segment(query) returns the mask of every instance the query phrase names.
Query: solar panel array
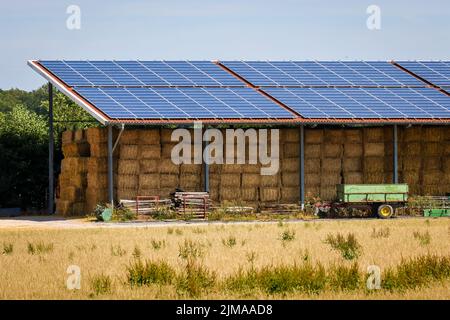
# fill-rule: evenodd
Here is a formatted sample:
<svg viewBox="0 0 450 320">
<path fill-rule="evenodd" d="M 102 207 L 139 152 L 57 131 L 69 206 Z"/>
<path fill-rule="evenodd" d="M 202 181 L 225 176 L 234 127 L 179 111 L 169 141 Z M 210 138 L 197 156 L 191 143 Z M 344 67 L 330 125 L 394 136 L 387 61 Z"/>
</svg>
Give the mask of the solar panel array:
<svg viewBox="0 0 450 320">
<path fill-rule="evenodd" d="M 403 67 L 417 75 L 434 84 L 441 87 L 450 87 L 450 61 L 399 61 L 398 64 Z"/>
<path fill-rule="evenodd" d="M 227 70 L 215 63 L 207 61 L 39 61 L 39 63 L 110 118 L 116 120 L 179 119 L 293 119 L 298 117 L 318 119 L 450 119 L 450 100 L 448 96 L 393 64 L 388 62 L 353 61 L 349 62 L 333 61 L 226 61 L 221 63 Z M 400 62 L 401 66 L 437 85 L 450 87 L 449 62 Z M 254 88 L 248 87 L 249 82 Z"/>
</svg>

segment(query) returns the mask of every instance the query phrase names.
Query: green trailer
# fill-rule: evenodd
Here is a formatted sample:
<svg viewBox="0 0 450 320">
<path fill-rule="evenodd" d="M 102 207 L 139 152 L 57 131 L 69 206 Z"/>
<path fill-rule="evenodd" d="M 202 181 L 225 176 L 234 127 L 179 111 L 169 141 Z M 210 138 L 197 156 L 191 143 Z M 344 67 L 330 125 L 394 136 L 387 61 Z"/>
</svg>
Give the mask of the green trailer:
<svg viewBox="0 0 450 320">
<path fill-rule="evenodd" d="M 405 205 L 408 199 L 408 184 L 339 184 L 337 187 L 337 198 L 340 204 L 346 207 L 365 207 L 374 212 L 381 218 L 390 218 L 394 213 L 396 208 L 400 207 Z"/>
</svg>

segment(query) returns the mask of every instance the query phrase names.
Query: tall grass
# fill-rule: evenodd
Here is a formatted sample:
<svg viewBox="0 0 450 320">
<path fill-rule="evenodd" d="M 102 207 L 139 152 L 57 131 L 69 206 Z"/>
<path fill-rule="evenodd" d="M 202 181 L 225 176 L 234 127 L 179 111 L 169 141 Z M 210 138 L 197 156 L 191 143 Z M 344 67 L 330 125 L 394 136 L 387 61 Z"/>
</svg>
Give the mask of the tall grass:
<svg viewBox="0 0 450 320">
<path fill-rule="evenodd" d="M 42 242 L 32 243 L 28 242 L 27 247 L 27 249 L 28 253 L 32 255 L 36 255 L 48 253 L 52 252 L 54 248 L 54 244 L 52 243 L 46 243 Z"/>
<path fill-rule="evenodd" d="M 329 244 L 333 249 L 341 253 L 341 256 L 346 260 L 351 260 L 356 259 L 361 255 L 362 248 L 358 241 L 353 233 L 348 233 L 346 237 L 340 233 L 336 235 L 328 234 L 325 240 L 325 243 Z"/>
<path fill-rule="evenodd" d="M 127 266 L 127 280 L 130 285 L 135 286 L 140 286 L 154 284 L 164 285 L 167 284 L 171 284 L 175 276 L 175 271 L 167 262 L 163 261 L 146 261 L 144 263 L 141 259 L 137 259 Z"/>
</svg>

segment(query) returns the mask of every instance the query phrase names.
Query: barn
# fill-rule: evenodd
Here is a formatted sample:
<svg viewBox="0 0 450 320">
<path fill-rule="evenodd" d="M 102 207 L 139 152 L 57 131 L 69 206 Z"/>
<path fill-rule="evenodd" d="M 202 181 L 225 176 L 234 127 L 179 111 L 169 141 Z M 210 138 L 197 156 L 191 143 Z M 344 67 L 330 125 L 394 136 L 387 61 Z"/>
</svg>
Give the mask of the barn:
<svg viewBox="0 0 450 320">
<path fill-rule="evenodd" d="M 154 195 L 166 197 L 177 188 L 189 191 L 207 191 L 215 203 L 237 203 L 259 207 L 265 204 L 303 204 L 312 197 L 332 201 L 336 196 L 336 185 L 343 183 L 408 183 L 411 195 L 444 195 L 450 193 L 450 62 L 442 61 L 121 61 L 65 61 L 32 60 L 27 63 L 49 82 L 49 102 L 52 107 L 53 86 L 91 114 L 102 126 L 88 129 L 64 132 L 62 139 L 64 156 L 58 178 L 60 192 L 56 202 L 56 213 L 64 215 L 80 215 L 92 211 L 96 204 L 134 198 L 139 195 Z M 212 141 L 203 139 L 212 130 L 226 138 L 229 129 L 246 133 L 256 132 L 260 139 L 263 132 L 272 152 L 275 145 L 279 148 L 272 160 L 277 162 L 277 171 L 270 175 L 260 174 L 267 163 L 250 161 L 255 141 L 244 139 L 244 162 L 236 153 L 226 162 L 195 161 L 195 148 L 204 152 Z M 179 142 L 173 139 L 174 132 L 181 128 L 200 139 L 191 141 L 191 161 L 175 164 L 171 153 Z M 53 141 L 49 141 L 49 211 L 54 212 Z M 52 110 L 50 106 L 49 129 L 52 133 Z M 225 143 L 220 151 L 226 154 L 228 150 Z"/>
</svg>

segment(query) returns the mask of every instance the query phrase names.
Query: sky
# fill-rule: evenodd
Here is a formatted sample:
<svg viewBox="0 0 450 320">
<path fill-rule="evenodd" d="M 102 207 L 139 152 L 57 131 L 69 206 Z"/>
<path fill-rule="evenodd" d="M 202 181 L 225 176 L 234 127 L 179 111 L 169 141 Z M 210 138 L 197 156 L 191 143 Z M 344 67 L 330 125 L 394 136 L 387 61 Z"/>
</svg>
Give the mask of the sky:
<svg viewBox="0 0 450 320">
<path fill-rule="evenodd" d="M 295 1 L 291 0 L 167 0 L 163 1 L 123 0 L 94 1 L 68 0 L 16 0 L 0 2 L 0 89 L 18 88 L 26 90 L 33 90 L 44 84 L 44 79 L 25 64 L 29 59 L 152 60 L 420 60 L 450 60 L 450 0 L 395 0 L 348 0 L 344 1 L 324 0 Z M 68 7 L 74 5 L 80 9 L 80 15 L 75 18 L 74 11 L 67 12 Z M 379 9 L 379 16 L 373 11 L 367 12 L 369 6 L 374 5 Z M 79 28 L 68 28 L 67 21 L 71 27 L 79 20 Z M 372 23 L 370 29 L 367 24 L 368 20 Z"/>
</svg>

